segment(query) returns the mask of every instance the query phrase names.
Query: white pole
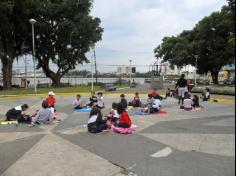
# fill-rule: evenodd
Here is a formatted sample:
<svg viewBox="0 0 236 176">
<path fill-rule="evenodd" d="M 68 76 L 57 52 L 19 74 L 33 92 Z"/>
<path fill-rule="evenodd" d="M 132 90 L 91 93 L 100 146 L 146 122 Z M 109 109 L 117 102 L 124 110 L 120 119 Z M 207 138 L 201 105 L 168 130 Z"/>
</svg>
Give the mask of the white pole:
<svg viewBox="0 0 236 176">
<path fill-rule="evenodd" d="M 130 87 L 132 84 L 132 79 L 131 81 L 132 78 L 132 74 L 131 76 L 132 72 L 132 66 L 131 68 L 132 64 L 132 60 L 130 60 Z"/>
<path fill-rule="evenodd" d="M 27 56 L 25 54 L 25 88 L 27 89 L 28 88 L 27 77 Z"/>
<path fill-rule="evenodd" d="M 195 57 L 195 88 L 197 85 L 197 68 L 198 64 L 197 66 L 198 59 L 196 55 Z"/>
<path fill-rule="evenodd" d="M 93 65 L 93 60 L 92 58 L 91 65 L 91 70 L 92 76 L 92 80 L 91 87 L 92 85 L 91 90 L 92 91 L 94 91 L 94 81 L 93 68 L 94 70 Z"/>
<path fill-rule="evenodd" d="M 34 19 L 30 19 L 29 21 L 32 25 L 32 38 L 33 48 L 33 52 L 32 57 L 33 55 L 33 60 L 34 74 L 34 87 L 35 93 L 37 93 L 37 89 L 36 74 L 36 70 L 35 55 L 35 39 L 34 34 L 35 36 L 34 31 L 34 25 L 36 22 L 36 20 Z"/>
</svg>

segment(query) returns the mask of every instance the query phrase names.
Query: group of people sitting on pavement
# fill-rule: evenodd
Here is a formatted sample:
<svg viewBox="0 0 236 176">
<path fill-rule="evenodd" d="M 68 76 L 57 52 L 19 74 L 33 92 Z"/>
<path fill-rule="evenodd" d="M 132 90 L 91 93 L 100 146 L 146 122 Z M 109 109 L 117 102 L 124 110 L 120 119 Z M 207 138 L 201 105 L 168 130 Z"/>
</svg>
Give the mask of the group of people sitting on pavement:
<svg viewBox="0 0 236 176">
<path fill-rule="evenodd" d="M 114 102 L 112 103 L 112 107 L 110 111 L 107 115 L 103 116 L 101 109 L 101 104 L 104 109 L 105 106 L 103 100 L 102 94 L 98 92 L 97 97 L 93 91 L 90 98 L 90 103 L 85 106 L 88 107 L 88 106 L 92 107 L 92 109 L 89 116 L 87 127 L 89 132 L 94 133 L 99 133 L 105 130 L 106 130 L 110 129 L 112 125 L 113 126 L 121 128 L 130 128 L 132 125 L 132 121 L 128 113 L 128 107 L 131 106 L 136 108 L 140 108 L 143 112 L 146 112 L 152 114 L 152 113 L 156 113 L 160 110 L 161 106 L 161 101 L 163 98 L 158 94 L 156 89 L 154 89 L 152 93 L 148 94 L 148 98 L 146 102 L 144 103 L 142 102 L 138 92 L 135 95 L 132 101 L 128 103 L 127 98 L 126 100 L 125 94 L 121 94 L 120 97 L 120 101 L 118 102 Z M 80 101 L 82 97 L 77 95 L 77 97 L 75 101 L 74 102 Z M 74 103 L 75 107 L 76 108 L 78 104 Z"/>
<path fill-rule="evenodd" d="M 174 96 L 174 93 L 177 89 L 180 107 L 181 109 L 190 110 L 198 108 L 202 108 L 199 102 L 199 97 L 196 95 L 191 96 L 191 95 L 188 89 L 188 84 L 185 78 L 185 75 L 181 75 L 181 77 L 178 81 L 176 85 L 176 89 L 174 92 L 169 88 L 166 93 L 166 97 L 164 98 L 157 93 L 157 89 L 153 89 L 153 90 L 148 96 L 147 100 L 143 102 L 140 97 L 138 92 L 136 92 L 132 101 L 128 102 L 124 93 L 120 95 L 120 101 L 112 103 L 112 107 L 110 111 L 107 115 L 103 116 L 102 111 L 105 107 L 104 99 L 102 91 L 97 93 L 91 91 L 91 96 L 88 103 L 83 104 L 82 99 L 80 94 L 77 94 L 75 99 L 73 102 L 74 109 L 77 110 L 89 107 L 91 109 L 89 117 L 87 124 L 88 131 L 92 133 L 98 133 L 111 128 L 112 125 L 117 127 L 124 128 L 130 128 L 132 124 L 131 118 L 128 113 L 128 107 L 131 106 L 135 108 L 139 108 L 141 112 L 151 114 L 159 112 L 162 106 L 162 100 L 170 96 L 170 97 Z M 20 123 L 26 123 L 31 125 L 29 126 L 33 126 L 37 124 L 50 124 L 55 118 L 55 105 L 56 101 L 54 92 L 49 92 L 48 95 L 42 103 L 41 109 L 36 111 L 33 115 L 28 115 L 24 112 L 30 107 L 26 104 L 19 106 L 15 107 L 9 110 L 6 114 L 6 121 L 16 121 Z M 210 90 L 206 89 L 202 96 L 203 101 L 208 101 L 210 98 Z"/>
<path fill-rule="evenodd" d="M 30 127 L 35 125 L 38 124 L 49 124 L 54 120 L 56 120 L 56 118 L 54 114 L 56 110 L 55 107 L 56 100 L 55 99 L 55 95 L 53 92 L 49 92 L 47 97 L 43 100 L 41 109 L 36 111 L 36 112 L 31 115 L 26 114 L 26 112 L 29 108 L 30 107 L 26 104 L 24 104 L 20 106 L 15 107 L 7 111 L 6 116 L 6 121 L 16 121 L 19 123 L 25 123 L 30 125 Z"/>
<path fill-rule="evenodd" d="M 104 100 L 103 95 L 103 93 L 102 92 L 98 92 L 96 96 L 96 94 L 93 90 L 91 93 L 91 97 L 89 99 L 89 103 L 85 104 L 82 103 L 81 95 L 79 94 L 77 94 L 75 100 L 73 102 L 74 108 L 75 110 L 82 109 L 88 107 L 93 107 L 95 106 L 100 109 L 104 109 L 105 108 L 105 104 L 103 98 Z"/>
</svg>

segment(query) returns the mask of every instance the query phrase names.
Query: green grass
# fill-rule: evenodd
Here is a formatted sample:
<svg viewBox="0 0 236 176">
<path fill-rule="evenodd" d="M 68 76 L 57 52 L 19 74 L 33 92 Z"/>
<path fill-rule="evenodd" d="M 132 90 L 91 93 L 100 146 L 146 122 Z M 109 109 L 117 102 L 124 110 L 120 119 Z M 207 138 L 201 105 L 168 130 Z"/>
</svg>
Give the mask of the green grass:
<svg viewBox="0 0 236 176">
<path fill-rule="evenodd" d="M 39 88 L 37 94 L 45 94 L 51 91 L 55 92 L 56 94 L 59 93 L 87 93 L 91 91 L 91 87 L 85 86 L 76 86 L 74 87 L 53 88 Z M 0 91 L 0 95 L 20 95 L 35 94 L 34 91 L 34 89 L 12 89 L 14 90 Z M 95 91 L 101 91 L 102 89 L 100 87 L 96 86 L 94 87 Z"/>
</svg>

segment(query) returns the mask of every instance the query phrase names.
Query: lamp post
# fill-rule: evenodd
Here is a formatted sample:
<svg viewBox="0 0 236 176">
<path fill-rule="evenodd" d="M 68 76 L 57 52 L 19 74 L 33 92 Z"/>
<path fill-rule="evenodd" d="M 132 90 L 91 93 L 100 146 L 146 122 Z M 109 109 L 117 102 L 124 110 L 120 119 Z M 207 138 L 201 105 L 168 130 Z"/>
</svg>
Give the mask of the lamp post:
<svg viewBox="0 0 236 176">
<path fill-rule="evenodd" d="M 93 50 L 94 54 L 94 59 L 95 69 L 95 73 L 96 83 L 98 83 L 98 77 L 97 66 L 96 55 L 95 46 Z"/>
<path fill-rule="evenodd" d="M 36 74 L 36 70 L 35 55 L 35 39 L 34 34 L 35 36 L 34 31 L 34 25 L 37 21 L 34 19 L 30 19 L 29 22 L 31 23 L 32 27 L 32 38 L 33 52 L 32 57 L 33 55 L 33 60 L 34 74 L 34 87 L 35 93 L 37 93 L 37 89 Z"/>
<path fill-rule="evenodd" d="M 197 85 L 197 74 L 198 60 L 198 55 L 196 55 L 194 56 L 195 60 L 195 72 L 194 76 L 195 82 L 195 88 Z"/>
<path fill-rule="evenodd" d="M 27 79 L 27 55 L 25 55 L 25 88 L 27 89 L 28 88 Z"/>
<path fill-rule="evenodd" d="M 97 82 L 97 67 L 96 58 L 95 45 L 94 44 L 91 46 L 92 52 L 91 67 L 92 81 L 91 85 L 92 87 L 91 88 L 93 92 L 94 90 L 94 72 L 95 70 L 96 84 Z M 94 66 L 93 64 L 94 62 Z"/>
<path fill-rule="evenodd" d="M 91 89 L 92 93 L 94 90 L 94 79 L 93 66 L 93 58 L 91 61 L 91 74 L 92 78 Z"/>
<path fill-rule="evenodd" d="M 98 75 L 97 72 L 98 74 L 97 67 L 96 54 L 95 48 L 95 44 L 94 43 L 91 47 L 93 56 L 94 68 L 95 74 L 96 84 L 98 81 Z M 92 64 L 92 68 L 93 70 L 93 66 Z"/>
<path fill-rule="evenodd" d="M 129 60 L 130 64 L 130 87 L 132 84 L 132 79 L 131 81 L 132 77 L 132 60 Z"/>
</svg>

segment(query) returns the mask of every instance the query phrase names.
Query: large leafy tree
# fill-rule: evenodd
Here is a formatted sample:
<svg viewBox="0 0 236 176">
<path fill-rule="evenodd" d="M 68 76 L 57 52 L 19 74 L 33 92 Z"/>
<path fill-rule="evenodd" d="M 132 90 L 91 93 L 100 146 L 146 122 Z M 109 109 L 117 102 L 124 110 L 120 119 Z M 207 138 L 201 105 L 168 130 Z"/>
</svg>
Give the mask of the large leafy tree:
<svg viewBox="0 0 236 176">
<path fill-rule="evenodd" d="M 191 64 L 193 65 L 194 63 L 196 53 L 193 47 L 193 43 L 191 42 L 194 36 L 192 31 L 183 31 L 181 34 L 176 37 L 175 36 L 163 38 L 162 43 L 161 45 L 160 45 L 154 50 L 156 59 L 157 58 L 161 58 L 163 62 L 169 62 L 171 67 L 174 68 L 172 67 L 176 66 L 180 68 L 186 65 Z"/>
<path fill-rule="evenodd" d="M 232 23 L 232 12 L 229 7 L 224 6 L 220 12 L 215 12 L 201 20 L 191 31 L 184 31 L 176 37 L 164 37 L 162 44 L 157 47 L 154 52 L 157 58 L 163 58 L 163 61 L 167 61 L 171 63 L 171 65 L 176 65 L 179 67 L 190 64 L 195 65 L 196 58 L 198 61 L 198 69 L 197 67 L 199 73 L 206 73 L 210 72 L 212 76 L 212 79 L 215 84 L 218 84 L 218 75 L 223 66 L 227 64 L 232 63 L 234 59 L 234 46 L 233 42 L 229 42 L 233 32 Z"/>
<path fill-rule="evenodd" d="M 101 39 L 103 29 L 100 26 L 100 18 L 93 18 L 90 14 L 89 16 L 93 1 L 91 0 L 0 0 L 0 58 L 3 66 L 2 70 L 3 76 L 4 89 L 11 89 L 12 67 L 14 59 L 26 52 L 32 52 L 32 36 L 31 27 L 29 23 L 29 19 L 33 18 L 38 21 L 35 25 L 36 47 L 36 58 L 38 61 L 38 68 L 42 68 L 46 76 L 50 78 L 55 86 L 60 84 L 61 77 L 66 74 L 69 70 L 74 69 L 77 64 L 81 64 L 88 61 L 85 55 L 95 43 Z"/>
<path fill-rule="evenodd" d="M 24 52 L 28 52 L 28 51 L 22 49 L 27 39 L 29 26 L 28 22 L 30 14 L 29 11 L 30 6 L 31 8 L 31 2 L 28 0 L 1 0 L 0 3 L 0 57 L 2 64 L 3 81 L 3 85 L 4 89 L 11 89 L 12 69 L 13 61 Z"/>
<path fill-rule="evenodd" d="M 235 46 L 235 0 L 227 0 L 229 5 L 229 7 L 231 11 L 232 12 L 227 14 L 230 20 L 231 26 L 231 36 L 229 40 L 229 43 Z"/>
<path fill-rule="evenodd" d="M 234 58 L 234 46 L 229 41 L 231 37 L 231 24 L 232 26 L 231 20 L 228 14 L 232 13 L 231 12 L 228 7 L 223 7 L 221 12 L 216 12 L 212 13 L 209 17 L 206 17 L 198 23 L 196 27 L 193 30 L 195 34 L 194 40 L 196 49 L 199 53 L 199 64 L 198 71 L 201 73 L 205 73 L 209 71 L 211 72 L 213 82 L 218 85 L 218 75 L 223 66 L 227 64 L 232 63 Z"/>
<path fill-rule="evenodd" d="M 49 77 L 52 81 L 54 86 L 59 86 L 61 78 L 67 73 L 71 70 L 74 69 L 77 64 L 81 64 L 88 61 L 86 54 L 95 43 L 101 39 L 102 34 L 103 30 L 100 26 L 100 18 L 94 18 L 89 15 L 92 4 L 92 0 L 40 0 L 38 5 L 35 11 L 34 17 L 37 21 L 35 26 L 36 36 L 36 57 L 38 61 L 38 68 L 42 68 L 47 77 Z M 57 66 L 56 70 L 52 67 L 52 63 Z"/>
</svg>

